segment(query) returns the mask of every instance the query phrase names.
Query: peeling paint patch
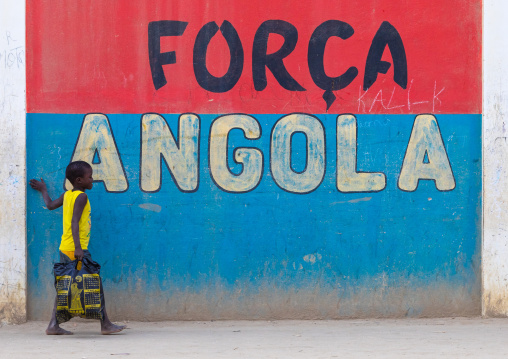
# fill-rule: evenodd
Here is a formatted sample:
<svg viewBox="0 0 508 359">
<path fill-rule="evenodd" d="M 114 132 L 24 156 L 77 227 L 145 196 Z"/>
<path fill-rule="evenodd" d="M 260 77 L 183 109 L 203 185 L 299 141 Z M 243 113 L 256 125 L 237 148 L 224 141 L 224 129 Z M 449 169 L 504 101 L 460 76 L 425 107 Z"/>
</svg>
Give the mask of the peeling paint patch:
<svg viewBox="0 0 508 359">
<path fill-rule="evenodd" d="M 308 254 L 303 257 L 303 260 L 308 263 L 315 264 L 317 259 L 319 261 L 322 259 L 322 255 L 318 253 L 314 253 L 316 254 Z"/>
<path fill-rule="evenodd" d="M 347 203 L 352 203 L 367 202 L 371 200 L 373 198 L 371 197 L 362 197 L 364 198 L 359 198 L 347 201 L 342 201 L 330 203 L 330 205 L 342 204 Z"/>
<path fill-rule="evenodd" d="M 155 212 L 159 213 L 160 211 L 161 213 L 162 208 L 160 205 L 149 203 L 144 203 L 139 205 L 140 208 Z"/>
</svg>

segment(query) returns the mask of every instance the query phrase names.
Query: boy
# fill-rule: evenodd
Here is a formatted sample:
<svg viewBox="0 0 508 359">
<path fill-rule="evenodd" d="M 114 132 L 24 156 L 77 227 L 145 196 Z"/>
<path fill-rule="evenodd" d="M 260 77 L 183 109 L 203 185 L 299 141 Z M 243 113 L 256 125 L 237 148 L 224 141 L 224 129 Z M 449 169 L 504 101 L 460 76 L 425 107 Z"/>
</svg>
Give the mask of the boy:
<svg viewBox="0 0 508 359">
<path fill-rule="evenodd" d="M 81 260 L 86 257 L 91 259 L 91 255 L 87 249 L 90 236 L 91 221 L 90 220 L 90 204 L 84 190 L 91 190 L 93 185 L 92 168 L 87 162 L 81 161 L 76 161 L 69 164 L 66 169 L 66 177 L 73 186 L 73 190 L 67 191 L 54 201 L 49 197 L 44 180 L 38 181 L 34 179 L 29 180 L 32 188 L 41 192 L 46 206 L 50 211 L 63 206 L 63 233 L 60 246 L 60 262 L 67 263 L 75 259 Z M 72 333 L 59 327 L 56 317 L 56 308 L 57 304 L 55 299 L 55 304 L 50 322 L 46 331 L 46 335 L 71 335 Z M 101 322 L 101 334 L 110 334 L 122 331 L 126 327 L 115 325 L 110 321 L 104 308 L 104 318 Z"/>
</svg>

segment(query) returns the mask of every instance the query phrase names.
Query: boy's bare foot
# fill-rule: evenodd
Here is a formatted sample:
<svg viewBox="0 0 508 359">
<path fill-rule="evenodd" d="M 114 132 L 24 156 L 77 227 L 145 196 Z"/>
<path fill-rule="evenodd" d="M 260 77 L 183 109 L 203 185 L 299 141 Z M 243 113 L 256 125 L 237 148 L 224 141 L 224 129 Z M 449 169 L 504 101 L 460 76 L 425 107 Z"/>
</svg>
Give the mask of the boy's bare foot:
<svg viewBox="0 0 508 359">
<path fill-rule="evenodd" d="M 101 328 L 101 334 L 103 335 L 107 335 L 120 332 L 126 328 L 126 325 L 121 325 L 123 326 L 116 325 L 110 322 L 108 323 L 102 323 Z"/>
<path fill-rule="evenodd" d="M 71 335 L 75 334 L 62 328 L 58 326 L 51 326 L 53 327 L 48 327 L 46 330 L 46 334 L 49 335 Z"/>
</svg>

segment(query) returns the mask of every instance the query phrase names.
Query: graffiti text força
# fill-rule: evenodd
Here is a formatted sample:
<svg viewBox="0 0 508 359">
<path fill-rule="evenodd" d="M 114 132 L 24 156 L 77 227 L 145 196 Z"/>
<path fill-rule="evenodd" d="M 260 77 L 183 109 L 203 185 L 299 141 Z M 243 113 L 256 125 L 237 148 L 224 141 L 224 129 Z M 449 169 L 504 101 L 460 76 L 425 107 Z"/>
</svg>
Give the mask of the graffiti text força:
<svg viewBox="0 0 508 359">
<path fill-rule="evenodd" d="M 228 21 L 223 21 L 220 27 L 213 21 L 204 25 L 196 36 L 193 49 L 193 67 L 196 80 L 200 87 L 207 91 L 219 93 L 230 91 L 240 79 L 244 65 L 244 51 L 242 42 L 234 26 Z M 298 29 L 290 23 L 282 20 L 267 20 L 260 25 L 256 32 L 252 47 L 252 77 L 255 91 L 263 91 L 267 85 L 266 69 L 270 71 L 280 86 L 289 91 L 307 91 L 288 71 L 285 66 L 283 60 L 292 53 L 298 43 Z M 317 26 L 311 36 L 308 46 L 307 65 L 314 84 L 324 91 L 323 96 L 328 110 L 337 97 L 332 93 L 348 87 L 359 74 L 357 66 L 351 66 L 340 75 L 335 77 L 328 76 L 325 70 L 324 61 L 326 44 L 331 37 L 337 37 L 343 40 L 349 39 L 354 33 L 353 27 L 345 22 L 337 20 L 328 20 Z M 391 66 L 389 62 L 383 61 L 382 56 L 387 46 L 390 51 L 394 68 L 394 82 L 405 90 L 408 83 L 407 59 L 402 39 L 396 28 L 385 20 L 374 35 L 365 63 L 363 90 L 368 90 L 376 81 L 379 73 L 386 74 Z M 160 38 L 167 36 L 183 36 L 188 23 L 182 21 L 163 20 L 150 22 L 148 28 L 148 53 L 153 84 L 156 90 L 166 85 L 167 81 L 162 65 L 176 64 L 177 55 L 175 51 L 161 52 Z M 208 48 L 212 39 L 219 31 L 227 42 L 230 58 L 228 70 L 222 77 L 216 77 L 210 73 L 206 61 Z M 267 54 L 269 34 L 276 34 L 284 37 L 284 43 L 278 51 Z"/>
</svg>

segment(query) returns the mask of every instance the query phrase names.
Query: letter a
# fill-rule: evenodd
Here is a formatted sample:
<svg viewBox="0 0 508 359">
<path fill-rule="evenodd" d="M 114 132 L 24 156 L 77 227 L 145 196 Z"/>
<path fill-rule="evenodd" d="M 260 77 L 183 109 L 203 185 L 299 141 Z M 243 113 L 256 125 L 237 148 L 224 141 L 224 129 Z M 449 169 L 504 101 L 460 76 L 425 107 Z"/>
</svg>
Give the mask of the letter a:
<svg viewBox="0 0 508 359">
<path fill-rule="evenodd" d="M 107 192 L 125 192 L 128 188 L 128 184 L 126 176 L 114 138 L 108 118 L 102 114 L 87 114 L 84 119 L 81 130 L 74 151 L 71 162 L 81 160 L 87 162 L 92 166 L 93 172 L 94 182 L 103 182 Z M 73 189 L 70 183 L 67 179 L 64 186 L 68 190 Z M 94 158 L 98 158 L 98 163 L 94 162 Z"/>
<path fill-rule="evenodd" d="M 404 191 L 416 191 L 420 179 L 430 180 L 434 180 L 438 190 L 443 191 L 449 191 L 454 189 L 456 184 L 449 160 L 443 142 L 436 118 L 432 115 L 418 115 L 415 120 L 401 170 L 398 183 L 399 188 Z"/>
</svg>

